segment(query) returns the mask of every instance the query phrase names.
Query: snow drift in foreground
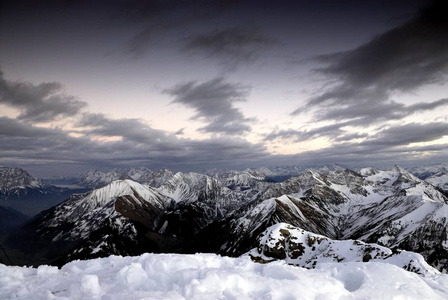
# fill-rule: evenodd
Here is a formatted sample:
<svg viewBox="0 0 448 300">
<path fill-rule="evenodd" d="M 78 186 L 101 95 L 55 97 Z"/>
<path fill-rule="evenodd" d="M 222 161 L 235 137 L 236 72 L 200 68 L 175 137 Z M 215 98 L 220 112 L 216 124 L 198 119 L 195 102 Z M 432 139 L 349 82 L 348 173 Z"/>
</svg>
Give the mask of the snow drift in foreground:
<svg viewBox="0 0 448 300">
<path fill-rule="evenodd" d="M 322 263 L 312 270 L 287 265 L 281 261 L 265 264 L 253 263 L 248 256 L 236 258 L 222 257 L 212 254 L 181 255 L 173 254 L 146 254 L 136 257 L 123 257 L 115 256 L 85 261 L 74 261 L 64 266 L 59 270 L 55 267 L 41 266 L 37 268 L 0 266 L 0 299 L 7 299 L 234 299 L 415 299 L 448 299 L 448 274 L 436 274 L 421 276 L 390 264 L 370 262 L 364 263 L 355 262 L 347 263 Z"/>
</svg>

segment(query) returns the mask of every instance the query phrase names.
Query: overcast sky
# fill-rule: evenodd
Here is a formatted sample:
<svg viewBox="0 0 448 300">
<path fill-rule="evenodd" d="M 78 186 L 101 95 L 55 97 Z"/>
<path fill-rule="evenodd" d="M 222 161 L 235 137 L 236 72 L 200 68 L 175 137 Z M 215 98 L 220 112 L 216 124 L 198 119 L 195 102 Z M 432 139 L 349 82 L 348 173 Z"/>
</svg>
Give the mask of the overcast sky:
<svg viewBox="0 0 448 300">
<path fill-rule="evenodd" d="M 142 0 L 128 1 L 24 1 L 1 1 L 0 12 L 0 165 L 24 167 L 37 176 L 78 174 L 92 168 L 104 170 L 116 167 L 146 166 L 152 169 L 164 167 L 174 170 L 194 171 L 212 168 L 239 168 L 282 165 L 307 165 L 334 164 L 385 167 L 395 164 L 406 166 L 446 162 L 448 157 L 448 8 L 446 2 L 388 0 L 302 1 L 199 1 Z"/>
</svg>

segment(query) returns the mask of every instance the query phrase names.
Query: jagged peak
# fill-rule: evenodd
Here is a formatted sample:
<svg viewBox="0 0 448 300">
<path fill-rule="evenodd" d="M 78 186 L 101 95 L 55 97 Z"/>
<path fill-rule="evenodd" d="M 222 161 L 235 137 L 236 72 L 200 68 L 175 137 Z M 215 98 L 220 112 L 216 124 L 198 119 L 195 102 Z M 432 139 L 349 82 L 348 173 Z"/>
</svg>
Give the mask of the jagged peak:
<svg viewBox="0 0 448 300">
<path fill-rule="evenodd" d="M 207 180 L 215 180 L 216 182 L 216 179 L 207 175 L 193 172 L 188 172 L 186 173 L 182 172 L 178 172 L 174 174 L 173 178 L 168 181 L 168 182 L 172 183 L 170 184 L 176 183 L 179 181 L 186 181 L 190 183 L 192 183 L 197 182 L 195 183 L 203 182 L 207 182 Z"/>
<path fill-rule="evenodd" d="M 377 169 L 373 167 L 367 167 L 359 170 L 359 174 L 360 174 L 365 177 L 378 174 L 380 171 Z"/>
<path fill-rule="evenodd" d="M 26 170 L 16 167 L 0 167 L 0 190 L 6 190 L 20 188 L 36 188 L 45 186 L 45 184 L 38 179 L 29 174 Z"/>
<path fill-rule="evenodd" d="M 401 167 L 398 165 L 394 165 L 393 167 L 388 170 L 389 171 L 398 174 L 398 176 L 397 180 L 402 179 L 410 180 L 413 181 L 417 182 L 421 182 L 421 180 L 405 169 Z"/>
<path fill-rule="evenodd" d="M 166 173 L 173 174 L 173 172 L 169 169 L 165 168 L 162 168 L 152 171 L 152 173 L 162 173 L 162 174 Z"/>
</svg>

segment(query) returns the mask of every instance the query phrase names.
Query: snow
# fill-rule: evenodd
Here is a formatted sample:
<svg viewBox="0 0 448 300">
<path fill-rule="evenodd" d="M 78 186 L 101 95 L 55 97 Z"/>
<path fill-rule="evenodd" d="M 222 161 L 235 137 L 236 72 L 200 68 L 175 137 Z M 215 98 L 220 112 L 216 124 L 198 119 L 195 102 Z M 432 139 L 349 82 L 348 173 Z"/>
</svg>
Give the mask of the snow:
<svg viewBox="0 0 448 300">
<path fill-rule="evenodd" d="M 306 231 L 302 229 L 286 223 L 278 223 L 265 230 L 258 238 L 258 246 L 248 253 L 254 261 L 261 261 L 267 262 L 280 259 L 292 265 L 309 268 L 314 268 L 322 263 L 333 262 L 354 262 L 373 261 L 395 265 L 408 270 L 412 270 L 419 274 L 431 275 L 440 274 L 440 272 L 429 265 L 420 254 L 406 251 L 393 251 L 386 247 L 371 243 L 365 243 L 361 241 L 353 240 L 333 240 L 321 235 Z"/>
<path fill-rule="evenodd" d="M 140 183 L 147 183 L 153 172 L 145 167 L 139 167 L 137 168 L 125 169 L 115 168 L 107 172 L 103 172 L 96 170 L 90 170 L 84 173 L 79 179 L 78 184 L 85 187 L 92 188 L 99 188 L 107 185 L 112 182 L 116 180 L 131 179 Z"/>
<path fill-rule="evenodd" d="M 8 267 L 0 264 L 0 299 L 7 299 L 446 299 L 448 295 L 448 275 L 440 274 L 421 276 L 393 265 L 382 263 L 322 263 L 312 270 L 287 265 L 281 261 L 265 264 L 253 263 L 247 255 L 237 258 L 222 257 L 212 254 L 181 255 L 177 254 L 144 254 L 136 257 L 124 257 L 114 256 L 86 261 L 75 261 L 63 266 L 60 270 L 55 267 L 41 266 L 37 269 L 26 267 Z"/>
<path fill-rule="evenodd" d="M 433 185 L 445 190 L 448 190 L 448 172 L 443 173 L 441 172 L 427 178 L 426 181 Z"/>
<path fill-rule="evenodd" d="M 0 193 L 8 193 L 8 191 L 13 191 L 16 189 L 38 188 L 42 188 L 46 185 L 44 183 L 30 175 L 28 172 L 20 168 L 0 167 Z"/>
</svg>

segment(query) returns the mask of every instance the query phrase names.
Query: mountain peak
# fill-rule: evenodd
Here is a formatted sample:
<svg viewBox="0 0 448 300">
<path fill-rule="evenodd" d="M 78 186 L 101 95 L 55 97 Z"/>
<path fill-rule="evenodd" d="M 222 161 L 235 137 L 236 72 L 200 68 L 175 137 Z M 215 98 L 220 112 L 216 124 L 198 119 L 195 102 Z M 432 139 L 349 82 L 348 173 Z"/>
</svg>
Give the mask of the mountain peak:
<svg viewBox="0 0 448 300">
<path fill-rule="evenodd" d="M 40 187 L 44 185 L 41 181 L 32 176 L 26 171 L 23 169 L 15 167 L 14 168 L 6 167 L 0 167 L 0 190 L 4 191 L 14 189 L 32 187 L 30 188 Z"/>
</svg>

